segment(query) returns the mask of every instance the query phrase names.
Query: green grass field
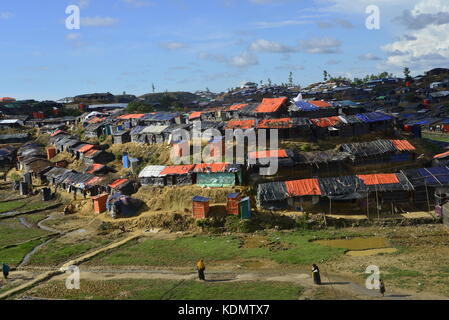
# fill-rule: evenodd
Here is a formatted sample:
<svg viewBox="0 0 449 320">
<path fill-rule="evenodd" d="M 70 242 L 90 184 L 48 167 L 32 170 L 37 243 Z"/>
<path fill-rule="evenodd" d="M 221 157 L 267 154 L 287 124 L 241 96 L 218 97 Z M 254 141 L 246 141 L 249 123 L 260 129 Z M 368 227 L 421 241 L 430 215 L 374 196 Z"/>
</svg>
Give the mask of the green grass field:
<svg viewBox="0 0 449 320">
<path fill-rule="evenodd" d="M 93 249 L 100 247 L 105 246 L 113 241 L 112 239 L 104 238 L 93 238 L 91 239 L 79 240 L 69 243 L 64 242 L 60 239 L 57 239 L 49 243 L 43 247 L 30 258 L 29 265 L 44 266 L 56 266 L 81 255 Z"/>
<path fill-rule="evenodd" d="M 18 265 L 28 253 L 32 251 L 32 249 L 40 244 L 46 240 L 43 239 L 41 240 L 36 240 L 27 242 L 15 247 L 13 247 L 6 249 L 0 250 L 0 263 L 7 263 L 10 267 L 14 267 Z"/>
<path fill-rule="evenodd" d="M 209 262 L 217 261 L 230 260 L 241 258 L 245 259 L 256 258 L 270 259 L 283 264 L 299 264 L 303 265 L 315 262 L 324 261 L 343 254 L 346 249 L 335 248 L 314 244 L 311 240 L 322 238 L 337 237 L 347 235 L 347 233 L 314 231 L 299 231 L 291 233 L 274 233 L 268 237 L 269 241 L 274 243 L 275 250 L 270 250 L 270 246 L 250 248 L 241 248 L 241 239 L 235 236 L 200 236 L 179 238 L 173 241 L 145 239 L 141 241 L 135 241 L 110 253 L 101 254 L 88 263 L 94 265 L 119 265 L 174 266 L 183 266 L 191 264 L 202 257 Z"/>
<path fill-rule="evenodd" d="M 8 219 L 0 220 L 0 247 L 3 247 L 7 245 L 19 243 L 36 238 L 50 233 L 36 228 L 27 228 L 21 224 L 17 218 Z"/>
<path fill-rule="evenodd" d="M 62 281 L 53 281 L 40 286 L 32 290 L 31 295 L 39 297 L 78 300 L 105 300 L 122 299 L 145 300 L 261 300 L 296 300 L 301 294 L 302 288 L 293 284 L 277 282 L 203 282 L 193 281 L 157 280 L 120 280 L 98 281 L 81 281 L 79 290 L 67 290 Z"/>
<path fill-rule="evenodd" d="M 24 201 L 9 201 L 11 202 L 6 202 L 0 203 L 0 213 L 4 213 L 12 211 L 14 211 L 26 205 L 27 203 Z"/>
</svg>

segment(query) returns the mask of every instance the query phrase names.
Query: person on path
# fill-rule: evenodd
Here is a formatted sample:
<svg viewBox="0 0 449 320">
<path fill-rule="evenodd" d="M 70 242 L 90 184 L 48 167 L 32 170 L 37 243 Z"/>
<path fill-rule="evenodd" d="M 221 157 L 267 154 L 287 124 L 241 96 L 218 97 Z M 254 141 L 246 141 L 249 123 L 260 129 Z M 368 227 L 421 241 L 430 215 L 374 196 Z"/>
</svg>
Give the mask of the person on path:
<svg viewBox="0 0 449 320">
<path fill-rule="evenodd" d="M 320 271 L 317 265 L 315 264 L 312 265 L 312 270 L 313 280 L 315 284 L 320 285 L 321 283 Z"/>
<path fill-rule="evenodd" d="M 197 263 L 197 267 L 199 280 L 201 280 L 205 281 L 205 277 L 204 273 L 205 269 L 205 264 L 203 259 L 200 259 Z"/>
<path fill-rule="evenodd" d="M 384 283 L 382 279 L 379 280 L 380 284 L 379 289 L 382 296 L 383 298 L 385 295 L 385 287 Z"/>
<path fill-rule="evenodd" d="M 3 262 L 2 269 L 4 278 L 7 279 L 9 274 L 10 269 L 8 265 L 4 263 Z"/>
</svg>

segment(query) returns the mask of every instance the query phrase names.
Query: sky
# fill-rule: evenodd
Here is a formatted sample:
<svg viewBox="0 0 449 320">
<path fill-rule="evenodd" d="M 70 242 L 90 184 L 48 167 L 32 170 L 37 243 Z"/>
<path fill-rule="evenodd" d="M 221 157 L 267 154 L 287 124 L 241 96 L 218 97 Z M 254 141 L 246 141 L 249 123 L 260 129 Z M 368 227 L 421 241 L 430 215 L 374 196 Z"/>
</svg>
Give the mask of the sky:
<svg viewBox="0 0 449 320">
<path fill-rule="evenodd" d="M 0 4 L 0 56 L 1 60 L 0 97 L 13 97 L 18 99 L 55 100 L 81 94 L 99 92 L 124 93 L 139 95 L 151 92 L 153 83 L 157 92 L 209 90 L 219 93 L 248 81 L 267 83 L 269 78 L 274 83 L 286 83 L 291 71 L 295 83 L 305 86 L 323 79 L 323 69 L 333 76 L 357 77 L 387 71 L 402 77 L 402 69 L 407 65 L 415 76 L 434 67 L 449 67 L 449 1 L 445 0 L 56 0 L 2 0 Z M 66 8 L 71 5 L 78 6 L 80 14 L 80 30 L 69 30 L 66 26 L 67 15 Z M 379 10 L 379 29 L 368 28 L 365 21 L 372 22 L 373 12 L 369 7 L 375 5 Z"/>
</svg>

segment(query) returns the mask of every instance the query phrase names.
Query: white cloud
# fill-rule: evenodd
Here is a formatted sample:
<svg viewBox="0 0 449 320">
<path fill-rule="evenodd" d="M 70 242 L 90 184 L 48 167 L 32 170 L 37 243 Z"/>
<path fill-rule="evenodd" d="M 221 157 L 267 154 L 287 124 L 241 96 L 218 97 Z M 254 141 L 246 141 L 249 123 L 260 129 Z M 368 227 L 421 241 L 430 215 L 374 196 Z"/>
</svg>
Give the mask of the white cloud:
<svg viewBox="0 0 449 320">
<path fill-rule="evenodd" d="M 108 17 L 94 16 L 96 17 L 87 17 L 81 18 L 81 27 L 85 26 L 90 27 L 102 27 L 115 25 L 118 21 L 118 20 L 114 18 Z"/>
<path fill-rule="evenodd" d="M 300 46 L 301 50 L 307 53 L 312 54 L 324 54 L 337 53 L 341 52 L 341 41 L 330 37 L 325 37 L 323 38 L 312 38 L 308 40 L 300 40 Z"/>
<path fill-rule="evenodd" d="M 254 22 L 253 25 L 257 28 L 263 29 L 270 28 L 274 28 L 290 26 L 307 24 L 311 24 L 312 22 L 311 21 L 303 20 L 284 20 L 280 21 L 276 21 L 272 22 L 264 21 Z"/>
<path fill-rule="evenodd" d="M 263 39 L 258 39 L 251 44 L 249 48 L 252 51 L 260 52 L 281 53 L 288 53 L 297 51 L 297 49 L 293 47 L 287 46 L 277 42 L 270 41 Z"/>
<path fill-rule="evenodd" d="M 166 43 L 161 43 L 160 46 L 161 47 L 168 50 L 178 50 L 186 47 L 186 44 L 185 44 L 181 42 L 164 42 Z"/>
<path fill-rule="evenodd" d="M 360 55 L 359 58 L 361 60 L 369 60 L 371 61 L 382 60 L 381 58 L 371 53 L 365 53 L 367 54 Z"/>
<path fill-rule="evenodd" d="M 232 66 L 241 68 L 248 67 L 253 65 L 257 65 L 259 63 L 258 60 L 257 56 L 253 54 L 246 51 L 238 55 L 233 57 L 229 60 L 229 64 Z"/>
<path fill-rule="evenodd" d="M 122 0 L 126 3 L 133 6 L 138 7 L 146 7 L 152 5 L 153 3 L 149 1 L 139 0 Z"/>
<path fill-rule="evenodd" d="M 70 33 L 65 36 L 66 40 L 72 41 L 73 40 L 77 40 L 81 38 L 81 34 L 79 33 Z"/>
<path fill-rule="evenodd" d="M 389 56 L 379 67 L 401 69 L 406 66 L 418 72 L 422 72 L 431 68 L 445 66 L 449 65 L 449 24 L 426 24 L 421 28 L 409 33 L 398 40 L 383 46 L 382 49 L 387 52 Z M 410 11 L 412 15 L 445 13 L 449 13 L 449 5 L 446 0 L 423 0 Z"/>
<path fill-rule="evenodd" d="M 9 19 L 13 17 L 13 14 L 10 12 L 0 12 L 0 20 L 5 20 Z"/>
</svg>

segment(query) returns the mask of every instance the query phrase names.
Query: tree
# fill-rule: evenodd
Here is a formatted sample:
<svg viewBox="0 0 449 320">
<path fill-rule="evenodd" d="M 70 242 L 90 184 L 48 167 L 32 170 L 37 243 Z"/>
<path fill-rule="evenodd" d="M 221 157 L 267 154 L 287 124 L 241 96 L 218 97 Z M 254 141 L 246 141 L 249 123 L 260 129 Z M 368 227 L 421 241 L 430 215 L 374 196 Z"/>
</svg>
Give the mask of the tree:
<svg viewBox="0 0 449 320">
<path fill-rule="evenodd" d="M 134 101 L 129 103 L 127 108 L 126 111 L 130 113 L 137 112 L 146 113 L 153 112 L 155 111 L 152 105 L 141 101 Z"/>
<path fill-rule="evenodd" d="M 288 83 L 290 87 L 293 86 L 293 74 L 291 71 L 289 74 Z"/>
<path fill-rule="evenodd" d="M 410 73 L 411 73 L 409 68 L 407 67 L 405 67 L 403 71 L 403 72 L 407 81 L 408 80 L 410 79 Z"/>
<path fill-rule="evenodd" d="M 272 85 L 272 82 L 270 78 L 268 78 L 268 84 L 271 88 Z"/>
<path fill-rule="evenodd" d="M 327 71 L 325 69 L 323 72 L 323 77 L 324 81 L 327 81 L 329 75 Z"/>
<path fill-rule="evenodd" d="M 153 82 L 152 85 L 152 92 L 155 93 L 155 86 Z"/>
</svg>

